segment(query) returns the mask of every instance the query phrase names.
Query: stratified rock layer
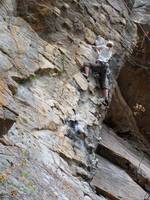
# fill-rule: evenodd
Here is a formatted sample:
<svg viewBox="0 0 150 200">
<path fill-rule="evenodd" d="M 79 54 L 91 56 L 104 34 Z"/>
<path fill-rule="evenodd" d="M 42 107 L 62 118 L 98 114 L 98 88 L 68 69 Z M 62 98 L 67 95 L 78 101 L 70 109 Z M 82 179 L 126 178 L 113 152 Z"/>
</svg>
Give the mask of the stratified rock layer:
<svg viewBox="0 0 150 200">
<path fill-rule="evenodd" d="M 0 70 L 1 74 L 0 87 L 0 120 L 1 124 L 0 143 L 0 157 L 1 161 L 0 166 L 0 199 L 45 200 L 102 200 L 114 198 L 127 200 L 123 192 L 117 193 L 106 187 L 107 183 L 104 178 L 103 189 L 99 192 L 89 185 L 94 175 L 96 164 L 94 153 L 96 147 L 101 138 L 101 125 L 107 108 L 102 104 L 102 102 L 99 86 L 92 76 L 87 81 L 80 71 L 84 61 L 91 61 L 96 58 L 96 54 L 91 45 L 99 34 L 106 39 L 114 40 L 115 44 L 114 52 L 114 56 L 111 63 L 111 68 L 115 77 L 117 76 L 121 67 L 124 62 L 124 54 L 129 54 L 128 48 L 131 51 L 137 39 L 137 32 L 136 25 L 132 25 L 129 14 L 122 0 L 117 1 L 75 1 L 77 0 L 69 1 L 29 1 L 16 1 L 9 0 L 0 2 Z M 122 170 L 110 164 L 109 169 L 115 167 L 115 174 L 123 173 L 126 180 L 132 182 L 133 188 L 127 188 L 128 197 L 134 197 L 133 190 L 135 189 L 140 199 L 144 197 L 146 187 L 140 182 L 141 187 Z M 70 126 L 77 121 L 85 128 L 86 135 L 76 135 L 74 127 Z M 99 161 L 104 166 L 109 162 L 102 159 L 105 162 Z M 124 159 L 129 160 L 124 154 L 120 154 Z M 99 185 L 95 184 L 96 188 L 102 188 Z M 112 183 L 116 180 L 112 176 Z M 116 140 L 118 146 L 121 144 Z M 123 151 L 122 145 L 120 150 Z M 94 180 L 99 177 L 95 176 Z M 139 173 L 142 178 L 144 176 Z"/>
<path fill-rule="evenodd" d="M 117 167 L 102 157 L 98 157 L 99 161 L 98 164 L 98 168 L 95 176 L 91 184 L 95 186 L 99 192 L 104 193 L 105 196 L 107 193 L 108 198 L 118 200 L 118 199 L 135 200 L 140 200 L 145 198 L 147 194 L 146 193 L 143 189 L 139 187 L 139 185 L 134 182 L 123 170 Z"/>
</svg>

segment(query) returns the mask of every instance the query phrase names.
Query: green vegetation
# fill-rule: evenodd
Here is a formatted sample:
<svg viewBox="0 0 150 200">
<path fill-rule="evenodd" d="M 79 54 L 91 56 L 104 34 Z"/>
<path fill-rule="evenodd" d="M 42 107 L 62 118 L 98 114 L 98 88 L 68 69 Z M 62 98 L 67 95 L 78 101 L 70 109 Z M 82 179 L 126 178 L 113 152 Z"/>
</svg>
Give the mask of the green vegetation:
<svg viewBox="0 0 150 200">
<path fill-rule="evenodd" d="M 26 178 L 27 178 L 31 175 L 27 172 L 22 172 L 21 175 L 21 177 Z"/>
</svg>

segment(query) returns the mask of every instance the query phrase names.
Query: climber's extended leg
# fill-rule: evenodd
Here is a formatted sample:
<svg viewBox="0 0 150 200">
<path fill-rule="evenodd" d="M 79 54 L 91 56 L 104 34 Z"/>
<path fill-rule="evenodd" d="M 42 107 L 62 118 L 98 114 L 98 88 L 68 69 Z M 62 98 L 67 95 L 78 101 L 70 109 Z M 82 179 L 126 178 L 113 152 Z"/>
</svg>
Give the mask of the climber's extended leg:
<svg viewBox="0 0 150 200">
<path fill-rule="evenodd" d="M 109 91 L 109 66 L 106 62 L 106 64 L 104 63 L 101 69 L 100 78 L 101 92 L 102 95 L 104 99 L 104 103 L 107 105 L 108 105 Z"/>
<path fill-rule="evenodd" d="M 103 97 L 107 99 L 108 99 L 109 89 L 107 88 L 102 88 L 102 91 L 101 92 Z"/>
</svg>

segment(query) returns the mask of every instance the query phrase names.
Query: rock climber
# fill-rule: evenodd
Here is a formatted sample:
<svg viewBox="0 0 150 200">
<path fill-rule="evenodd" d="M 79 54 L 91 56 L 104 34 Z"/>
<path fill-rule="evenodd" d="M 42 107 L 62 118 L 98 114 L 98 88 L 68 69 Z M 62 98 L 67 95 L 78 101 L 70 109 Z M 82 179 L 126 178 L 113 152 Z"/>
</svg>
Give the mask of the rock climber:
<svg viewBox="0 0 150 200">
<path fill-rule="evenodd" d="M 95 46 L 98 54 L 97 58 L 95 63 L 91 62 L 84 63 L 85 71 L 84 75 L 87 77 L 89 76 L 90 72 L 98 74 L 100 84 L 101 88 L 101 93 L 104 99 L 104 103 L 107 105 L 108 105 L 108 101 L 110 85 L 110 73 L 109 62 L 112 56 L 112 49 L 114 45 L 115 44 L 111 41 L 107 41 L 105 44 L 97 45 Z"/>
</svg>

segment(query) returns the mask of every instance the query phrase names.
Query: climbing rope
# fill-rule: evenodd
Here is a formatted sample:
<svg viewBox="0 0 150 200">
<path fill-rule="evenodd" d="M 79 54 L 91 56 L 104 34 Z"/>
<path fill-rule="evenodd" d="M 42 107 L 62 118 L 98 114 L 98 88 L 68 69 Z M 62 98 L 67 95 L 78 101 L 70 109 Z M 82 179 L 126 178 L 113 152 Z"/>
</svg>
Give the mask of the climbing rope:
<svg viewBox="0 0 150 200">
<path fill-rule="evenodd" d="M 145 31 L 142 26 L 143 25 L 139 24 L 138 25 L 141 29 L 144 34 L 145 38 L 146 36 L 147 38 L 150 42 L 150 39 L 148 35 L 150 34 L 146 32 Z M 130 9 L 125 1 L 126 0 L 123 0 L 123 1 L 125 5 L 125 6 L 130 14 L 132 14 L 132 10 Z M 133 22 L 130 18 L 130 22 L 133 23 Z"/>
<path fill-rule="evenodd" d="M 143 48 L 146 38 L 149 42 L 150 40 L 149 36 L 150 32 L 146 32 L 141 25 L 142 24 L 138 24 L 138 25 L 140 28 L 143 34 L 143 38 L 141 42 L 140 41 L 138 42 L 140 46 L 140 49 L 134 48 L 134 51 L 132 48 L 132 51 L 129 47 L 129 51 L 126 47 L 123 47 L 133 55 L 136 55 L 135 56 L 135 59 L 134 56 L 131 57 L 133 58 L 129 57 L 131 58 L 128 58 L 130 63 L 133 65 L 135 65 L 139 67 L 141 67 L 145 69 L 148 69 L 145 67 L 143 67 L 143 64 L 139 64 L 136 60 L 135 62 L 136 57 L 138 57 L 137 55 L 138 53 L 143 55 L 144 57 L 146 54 L 147 53 L 143 51 Z M 125 1 L 126 0 L 123 0 L 125 6 L 129 13 L 132 14 L 132 10 L 130 9 Z M 135 23 L 130 19 L 129 19 L 132 25 L 133 24 Z M 136 44 L 135 48 L 137 46 Z M 131 0 L 130 1 L 131 3 Z"/>
</svg>

